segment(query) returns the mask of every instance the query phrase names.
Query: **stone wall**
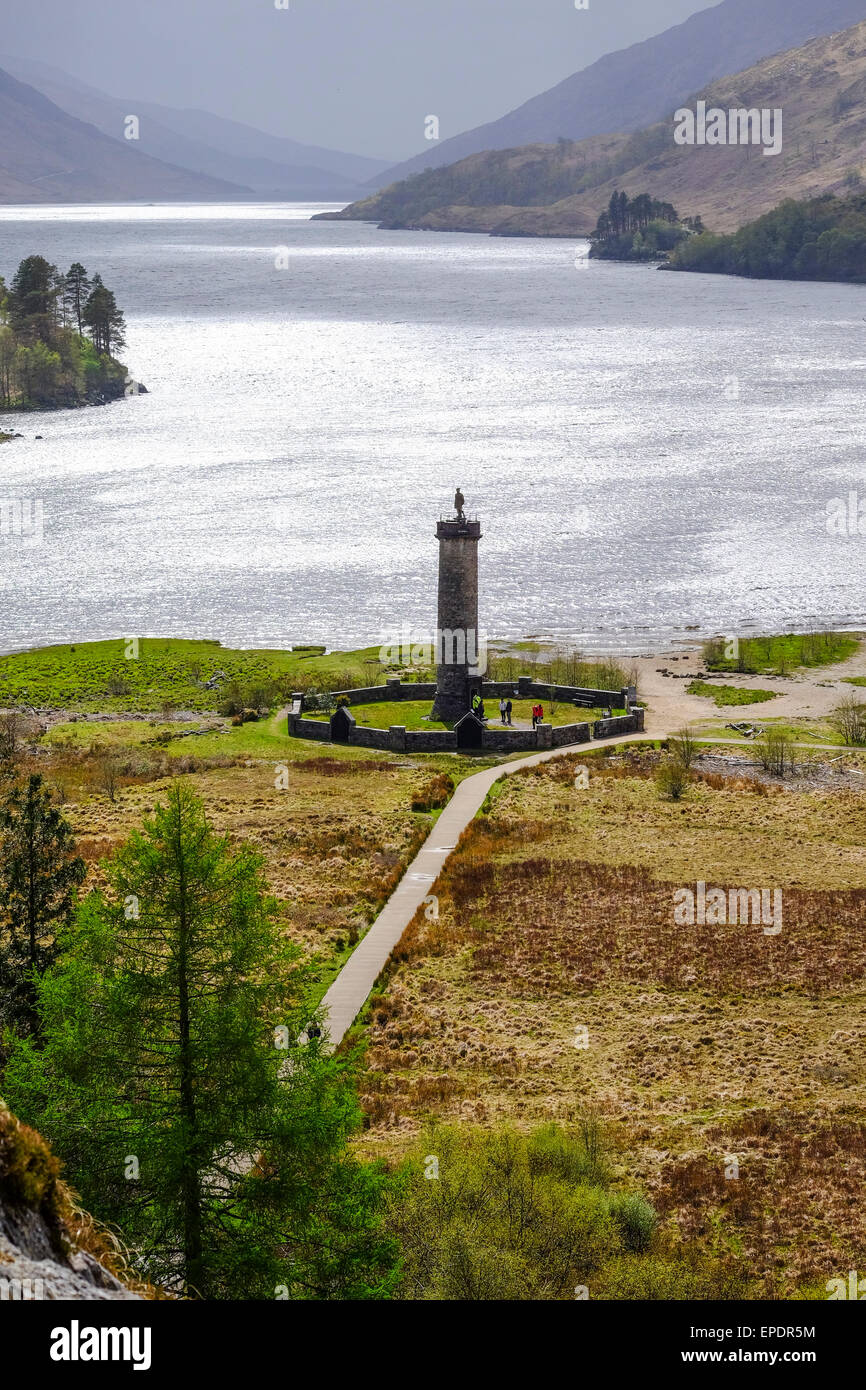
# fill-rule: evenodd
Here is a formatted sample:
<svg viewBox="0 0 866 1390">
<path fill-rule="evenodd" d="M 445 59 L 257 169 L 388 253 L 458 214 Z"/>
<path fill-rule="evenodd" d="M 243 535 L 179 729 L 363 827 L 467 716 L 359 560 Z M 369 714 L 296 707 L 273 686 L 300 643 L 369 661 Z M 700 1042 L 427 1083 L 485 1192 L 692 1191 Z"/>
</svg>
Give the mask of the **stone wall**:
<svg viewBox="0 0 866 1390">
<path fill-rule="evenodd" d="M 590 742 L 592 738 L 592 726 L 588 723 L 581 723 L 572 725 L 554 726 L 552 732 L 552 747 L 559 747 L 571 744 Z"/>
<path fill-rule="evenodd" d="M 614 737 L 631 732 L 642 731 L 644 727 L 644 711 L 643 707 L 636 707 L 628 715 L 599 720 L 592 726 L 592 734 L 594 739 L 601 739 Z"/>
<path fill-rule="evenodd" d="M 586 706 L 600 708 L 607 707 L 628 708 L 635 698 L 628 687 L 615 691 L 544 684 L 536 682 L 529 676 L 520 676 L 517 681 L 494 682 L 484 681 L 481 689 L 482 697 L 486 700 L 530 698 L 548 702 L 552 699 L 562 703 L 572 703 L 579 701 Z M 389 677 L 386 685 L 333 692 L 334 699 L 345 697 L 351 705 L 389 701 L 418 700 L 434 699 L 438 688 L 433 682 L 406 682 L 397 677 Z"/>
<path fill-rule="evenodd" d="M 348 742 L 350 746 L 359 746 L 387 750 L 392 748 L 391 730 L 355 726 L 350 733 Z"/>
<path fill-rule="evenodd" d="M 434 699 L 436 692 L 436 682 L 403 682 L 398 678 L 389 678 L 387 685 L 332 692 L 334 700 L 345 697 L 350 705 L 392 701 Z"/>
<path fill-rule="evenodd" d="M 625 709 L 629 708 L 629 687 L 624 687 L 616 691 L 545 684 L 537 682 L 528 676 L 520 676 L 517 683 L 520 698 L 536 698 L 542 701 L 554 700 L 565 703 L 579 702 L 590 708 L 616 707 Z"/>
<path fill-rule="evenodd" d="M 413 752 L 457 751 L 457 736 L 454 731 L 442 730 L 405 730 L 405 751 Z"/>
<path fill-rule="evenodd" d="M 288 721 L 288 732 L 290 736 L 330 742 L 330 722 L 301 718 L 290 715 Z"/>
<path fill-rule="evenodd" d="M 517 729 L 499 725 L 492 718 L 482 735 L 482 750 L 504 754 L 550 749 L 608 738 L 644 729 L 644 708 L 634 706 L 628 715 L 599 720 L 592 724 L 585 722 L 559 726 L 542 723 L 535 729 Z M 355 726 L 350 732 L 348 744 L 400 753 L 417 752 L 456 751 L 457 737 L 456 732 L 442 729 L 409 730 L 402 726 L 391 726 L 388 730 Z M 390 678 L 388 686 L 344 692 L 355 703 L 389 699 L 433 698 L 435 687 L 432 683 L 415 685 Z M 330 726 L 327 721 L 306 719 L 301 716 L 302 700 L 296 696 L 288 716 L 288 732 L 290 736 L 330 742 Z M 500 691 L 513 695 L 513 684 L 487 683 L 484 687 L 485 698 L 498 700 Z M 524 680 L 523 689 L 531 697 L 549 699 L 549 687 L 537 686 Z M 583 696 L 599 697 L 598 704 L 615 703 L 616 692 L 580 691 Z M 571 688 L 554 687 L 555 691 L 576 693 Z M 621 694 L 628 698 L 629 691 Z"/>
<path fill-rule="evenodd" d="M 532 729 L 512 729 L 498 725 L 494 725 L 484 729 L 482 736 L 482 750 L 507 754 L 517 752 L 534 752 L 540 747 L 536 731 Z"/>
</svg>

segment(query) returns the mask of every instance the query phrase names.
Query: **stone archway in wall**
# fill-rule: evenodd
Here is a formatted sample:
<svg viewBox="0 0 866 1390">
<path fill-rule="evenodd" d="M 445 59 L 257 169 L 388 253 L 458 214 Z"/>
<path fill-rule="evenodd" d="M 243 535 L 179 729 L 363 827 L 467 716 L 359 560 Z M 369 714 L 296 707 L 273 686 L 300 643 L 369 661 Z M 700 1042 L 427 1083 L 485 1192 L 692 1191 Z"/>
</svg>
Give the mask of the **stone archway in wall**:
<svg viewBox="0 0 866 1390">
<path fill-rule="evenodd" d="M 457 722 L 454 727 L 457 737 L 457 749 L 478 749 L 482 748 L 484 727 L 483 723 L 470 711 Z"/>
<path fill-rule="evenodd" d="M 346 707 L 339 707 L 330 718 L 330 733 L 331 741 L 335 743 L 348 744 L 350 740 L 350 735 L 356 724 L 355 718 Z"/>
</svg>

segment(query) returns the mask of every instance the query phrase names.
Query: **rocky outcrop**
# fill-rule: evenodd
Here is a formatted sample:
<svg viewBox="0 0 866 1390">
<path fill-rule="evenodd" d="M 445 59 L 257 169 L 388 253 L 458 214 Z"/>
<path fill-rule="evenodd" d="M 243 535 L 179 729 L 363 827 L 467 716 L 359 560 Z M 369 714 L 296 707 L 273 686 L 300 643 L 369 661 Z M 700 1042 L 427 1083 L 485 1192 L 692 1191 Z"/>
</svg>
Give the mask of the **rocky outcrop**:
<svg viewBox="0 0 866 1390">
<path fill-rule="evenodd" d="M 0 1301 L 13 1299 L 56 1300 L 140 1300 L 141 1296 L 124 1285 L 100 1260 L 77 1243 L 74 1212 L 67 1189 L 59 1179 L 59 1164 L 40 1135 L 19 1122 L 0 1102 Z"/>
</svg>

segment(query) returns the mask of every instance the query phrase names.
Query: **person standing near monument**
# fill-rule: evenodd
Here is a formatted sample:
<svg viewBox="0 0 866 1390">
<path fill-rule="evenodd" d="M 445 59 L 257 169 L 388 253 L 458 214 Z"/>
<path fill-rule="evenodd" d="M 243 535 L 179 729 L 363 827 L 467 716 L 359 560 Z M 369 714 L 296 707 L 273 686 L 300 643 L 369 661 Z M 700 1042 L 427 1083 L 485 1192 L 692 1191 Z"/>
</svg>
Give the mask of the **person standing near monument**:
<svg viewBox="0 0 866 1390">
<path fill-rule="evenodd" d="M 508 726 L 512 726 L 512 710 L 513 708 L 511 699 L 509 698 L 506 703 L 506 722 Z"/>
<path fill-rule="evenodd" d="M 499 707 L 502 725 L 507 725 L 507 706 L 504 697 L 500 699 Z"/>
</svg>

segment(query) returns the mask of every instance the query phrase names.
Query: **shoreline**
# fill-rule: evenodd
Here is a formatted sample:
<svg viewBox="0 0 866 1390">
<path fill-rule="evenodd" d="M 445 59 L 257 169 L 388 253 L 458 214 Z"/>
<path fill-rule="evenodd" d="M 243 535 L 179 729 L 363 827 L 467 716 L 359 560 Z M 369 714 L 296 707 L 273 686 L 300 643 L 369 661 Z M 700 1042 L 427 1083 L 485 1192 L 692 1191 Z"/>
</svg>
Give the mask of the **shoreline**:
<svg viewBox="0 0 866 1390">
<path fill-rule="evenodd" d="M 543 632 L 510 637 L 487 638 L 488 651 L 499 657 L 522 657 L 531 663 L 537 656 L 554 655 L 559 651 L 576 652 L 588 660 L 648 661 L 700 652 L 705 642 L 729 633 L 697 630 L 686 636 L 661 636 L 648 638 L 646 642 L 629 640 L 628 636 L 618 645 L 612 645 L 601 638 L 559 637 Z M 332 657 L 370 650 L 381 645 L 378 637 L 371 641 L 353 639 L 352 645 L 334 644 L 309 638 L 277 645 L 266 642 L 242 641 L 192 633 L 143 632 L 138 634 L 142 641 L 205 643 L 219 649 L 243 652 L 293 653 L 308 650 L 311 646 L 322 649 L 322 656 Z M 775 638 L 792 634 L 829 632 L 866 640 L 866 618 L 865 614 L 861 621 L 845 621 L 816 624 L 796 619 L 781 627 L 753 627 L 746 623 L 735 625 L 740 640 Z M 7 646 L 0 644 L 0 659 L 45 651 L 54 648 L 83 646 L 114 641 L 122 644 L 130 636 L 125 630 L 121 633 L 101 633 L 97 635 L 63 635 Z M 533 643 L 533 649 L 527 649 L 526 643 Z"/>
<path fill-rule="evenodd" d="M 664 736 L 671 727 L 728 725 L 733 722 L 763 721 L 826 724 L 841 700 L 866 686 L 866 629 L 849 627 L 844 634 L 857 640 L 855 651 L 822 665 L 779 664 L 782 669 L 762 672 L 712 671 L 705 668 L 700 638 L 680 642 L 673 651 L 670 644 L 656 644 L 652 651 L 630 656 L 632 678 L 646 712 L 645 733 L 650 738 Z M 90 723 L 157 719 L 158 709 L 140 706 L 133 695 L 126 706 L 113 705 L 114 695 L 102 700 L 96 691 L 83 703 L 71 687 L 58 701 L 40 698 L 34 687 L 31 699 L 23 689 L 7 703 L 0 696 L 0 709 L 26 711 L 53 724 L 60 715 Z M 181 699 L 170 712 L 163 708 L 161 718 L 170 723 L 205 720 L 218 714 L 220 687 L 204 686 L 201 691 L 214 689 L 214 699 L 187 708 Z M 556 647 L 533 638 L 532 650 L 502 644 L 495 649 L 497 658 L 525 662 L 525 675 L 532 675 L 533 666 L 555 654 Z M 314 658 L 323 673 L 337 675 L 332 665 L 335 657 L 357 662 L 369 648 L 355 648 L 353 652 L 330 651 Z M 215 665 L 223 652 L 229 670 L 234 657 L 244 652 L 289 654 L 285 648 L 228 648 L 216 643 L 211 650 Z M 717 703 L 714 690 L 723 686 L 726 696 L 737 690 L 761 693 L 762 699 Z M 89 645 L 60 643 L 3 653 L 3 659 L 37 654 L 58 646 Z M 583 651 L 585 660 L 603 659 L 604 653 Z M 689 693 L 693 681 L 704 687 L 700 693 Z M 179 639 L 141 639 L 145 640 L 183 642 Z"/>
</svg>

